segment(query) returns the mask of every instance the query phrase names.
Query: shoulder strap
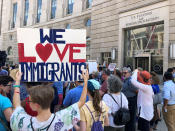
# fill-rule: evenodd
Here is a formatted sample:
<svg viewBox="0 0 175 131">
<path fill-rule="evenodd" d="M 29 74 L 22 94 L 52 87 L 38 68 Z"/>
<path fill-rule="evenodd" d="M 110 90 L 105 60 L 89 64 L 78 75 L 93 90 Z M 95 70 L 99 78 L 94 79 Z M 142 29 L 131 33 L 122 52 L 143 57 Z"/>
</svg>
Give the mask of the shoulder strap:
<svg viewBox="0 0 175 131">
<path fill-rule="evenodd" d="M 93 119 L 94 122 L 95 120 L 92 113 L 89 108 L 87 104 L 85 104 L 85 105 L 89 111 Z"/>
<path fill-rule="evenodd" d="M 120 106 L 117 101 L 116 101 L 112 95 L 113 94 L 109 94 L 110 97 L 111 95 L 111 97 L 114 101 L 116 103 Z"/>
<path fill-rule="evenodd" d="M 55 118 L 56 114 L 54 114 L 54 116 L 51 122 L 47 128 L 47 131 L 48 131 L 48 130 L 50 127 L 52 123 Z M 32 118 L 31 116 L 30 120 L 32 131 L 34 131 L 32 119 Z"/>
<path fill-rule="evenodd" d="M 54 114 L 54 116 L 52 120 L 47 129 L 47 131 L 48 131 L 48 130 L 50 127 L 55 118 L 56 114 Z"/>
<path fill-rule="evenodd" d="M 120 93 L 121 105 L 121 109 L 122 107 L 122 93 Z"/>
<path fill-rule="evenodd" d="M 32 119 L 32 118 L 31 116 L 30 120 L 32 131 L 34 131 Z"/>
</svg>

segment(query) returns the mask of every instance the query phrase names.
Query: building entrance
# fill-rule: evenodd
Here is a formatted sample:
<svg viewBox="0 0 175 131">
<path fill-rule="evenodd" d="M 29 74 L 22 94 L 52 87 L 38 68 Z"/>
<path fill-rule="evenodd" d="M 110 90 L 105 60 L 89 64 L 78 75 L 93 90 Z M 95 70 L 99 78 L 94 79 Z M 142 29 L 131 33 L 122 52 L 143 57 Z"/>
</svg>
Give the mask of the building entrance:
<svg viewBox="0 0 175 131">
<path fill-rule="evenodd" d="M 157 73 L 162 74 L 163 72 L 163 52 L 164 42 L 163 44 L 164 38 L 164 24 L 154 24 L 150 25 L 138 28 L 128 29 L 125 30 L 124 45 L 124 66 L 130 66 L 133 70 L 139 67 L 143 68 L 145 70 L 150 71 L 154 71 Z"/>
<path fill-rule="evenodd" d="M 143 69 L 144 70 L 145 70 L 149 71 L 150 67 L 149 69 L 149 57 L 136 57 L 135 60 L 135 68 L 139 68 L 139 67 Z"/>
</svg>

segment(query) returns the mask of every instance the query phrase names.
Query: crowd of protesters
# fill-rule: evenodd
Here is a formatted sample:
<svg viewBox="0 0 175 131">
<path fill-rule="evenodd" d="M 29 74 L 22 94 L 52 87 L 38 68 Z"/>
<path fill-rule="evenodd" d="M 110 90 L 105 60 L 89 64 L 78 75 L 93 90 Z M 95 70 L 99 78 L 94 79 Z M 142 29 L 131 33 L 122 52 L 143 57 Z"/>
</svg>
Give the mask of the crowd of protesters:
<svg viewBox="0 0 175 131">
<path fill-rule="evenodd" d="M 138 130 L 143 131 L 149 131 L 156 130 L 159 122 L 163 118 L 168 129 L 168 131 L 175 131 L 175 67 L 168 69 L 163 76 L 163 88 L 160 88 L 161 81 L 158 75 L 154 72 L 150 72 L 143 70 L 140 68 L 133 71 L 128 67 L 125 67 L 120 70 L 116 69 L 112 72 L 106 68 L 99 68 L 99 71 L 89 74 L 87 70 L 84 70 L 82 74 L 83 81 L 67 82 L 62 82 L 60 81 L 51 83 L 49 82 L 20 82 L 22 73 L 18 71 L 17 65 L 12 67 L 8 66 L 4 67 L 0 66 L 0 131 L 12 130 L 31 131 L 39 130 L 58 131 L 104 131 L 102 130 L 111 131 L 134 131 Z M 122 108 L 128 109 L 130 117 L 126 124 L 116 125 L 114 121 L 114 114 Z M 159 104 L 163 105 L 161 110 Z M 160 117 L 162 113 L 164 117 Z"/>
</svg>

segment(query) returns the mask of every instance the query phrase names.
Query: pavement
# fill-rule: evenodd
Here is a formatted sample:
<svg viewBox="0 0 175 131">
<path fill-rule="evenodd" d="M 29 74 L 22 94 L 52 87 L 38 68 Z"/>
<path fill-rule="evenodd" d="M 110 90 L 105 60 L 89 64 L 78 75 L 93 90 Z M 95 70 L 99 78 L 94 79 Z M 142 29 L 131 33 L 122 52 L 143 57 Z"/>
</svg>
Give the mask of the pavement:
<svg viewBox="0 0 175 131">
<path fill-rule="evenodd" d="M 161 120 L 162 119 L 158 124 L 157 130 L 154 131 L 168 131 L 164 121 L 163 116 L 161 116 Z M 162 109 L 162 105 L 159 105 L 159 109 Z"/>
</svg>

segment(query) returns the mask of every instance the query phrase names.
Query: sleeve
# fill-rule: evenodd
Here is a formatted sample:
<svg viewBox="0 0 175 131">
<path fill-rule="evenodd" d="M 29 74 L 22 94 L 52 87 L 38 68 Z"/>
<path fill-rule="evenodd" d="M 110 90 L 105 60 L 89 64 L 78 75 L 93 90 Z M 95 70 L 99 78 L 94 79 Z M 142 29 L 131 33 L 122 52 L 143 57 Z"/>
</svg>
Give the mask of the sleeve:
<svg viewBox="0 0 175 131">
<path fill-rule="evenodd" d="M 122 92 L 122 100 L 124 105 L 121 105 L 128 109 L 128 100 L 124 94 Z"/>
<path fill-rule="evenodd" d="M 32 116 L 27 115 L 27 114 L 24 110 L 24 108 L 23 108 L 19 106 L 19 107 L 16 108 L 12 114 L 11 118 L 10 119 L 10 125 L 12 130 L 23 130 L 27 128 L 27 125 L 31 124 L 30 123 L 30 121 L 29 121 L 31 117 Z"/>
<path fill-rule="evenodd" d="M 63 130 L 64 129 L 71 129 L 73 127 L 72 123 L 73 121 L 77 121 L 80 120 L 80 113 L 78 105 L 78 103 L 76 103 L 72 105 L 63 110 L 56 112 L 56 114 L 64 124 Z"/>
<path fill-rule="evenodd" d="M 163 98 L 164 99 L 165 99 L 169 100 L 170 98 L 170 89 L 166 87 L 166 84 L 163 88 L 162 94 Z"/>
<path fill-rule="evenodd" d="M 108 96 L 110 95 L 106 94 L 103 96 L 103 100 L 108 108 L 108 113 L 111 114 L 112 113 L 111 109 L 112 107 L 110 99 Z"/>
<path fill-rule="evenodd" d="M 86 120 L 84 108 L 82 107 L 80 110 L 80 120 L 85 122 Z"/>
<path fill-rule="evenodd" d="M 131 78 L 128 82 L 129 86 L 133 92 L 135 92 L 139 89 L 131 83 Z"/>
<path fill-rule="evenodd" d="M 71 89 L 67 94 L 63 102 L 64 107 L 67 107 L 71 105 Z"/>
<path fill-rule="evenodd" d="M 3 101 L 2 99 L 2 107 L 1 108 L 3 109 L 0 109 L 4 112 L 5 109 L 12 107 L 12 105 L 11 101 L 7 98 L 5 97 Z"/>
<path fill-rule="evenodd" d="M 131 83 L 136 87 L 144 91 L 147 91 L 148 87 L 148 85 L 143 84 L 137 81 L 137 72 L 139 71 L 134 71 L 134 73 L 131 78 Z"/>
<path fill-rule="evenodd" d="M 108 116 L 109 108 L 105 103 L 104 101 L 104 107 L 106 112 L 105 113 L 105 117 L 107 117 Z"/>
</svg>

